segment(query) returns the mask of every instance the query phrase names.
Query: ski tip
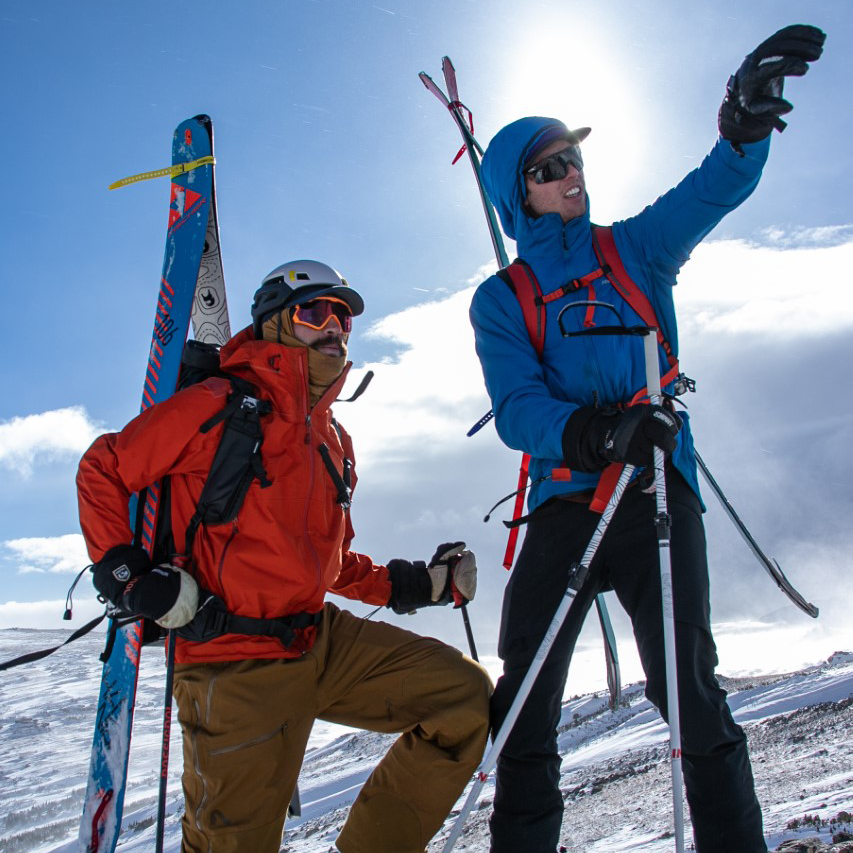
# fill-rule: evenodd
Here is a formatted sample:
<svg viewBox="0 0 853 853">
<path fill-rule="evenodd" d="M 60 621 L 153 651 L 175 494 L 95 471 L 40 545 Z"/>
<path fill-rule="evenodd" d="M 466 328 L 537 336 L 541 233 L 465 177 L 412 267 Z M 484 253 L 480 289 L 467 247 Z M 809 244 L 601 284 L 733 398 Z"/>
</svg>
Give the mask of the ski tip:
<svg viewBox="0 0 853 853">
<path fill-rule="evenodd" d="M 427 89 L 437 94 L 442 94 L 431 76 L 423 71 L 418 74 L 420 80 Z"/>
</svg>

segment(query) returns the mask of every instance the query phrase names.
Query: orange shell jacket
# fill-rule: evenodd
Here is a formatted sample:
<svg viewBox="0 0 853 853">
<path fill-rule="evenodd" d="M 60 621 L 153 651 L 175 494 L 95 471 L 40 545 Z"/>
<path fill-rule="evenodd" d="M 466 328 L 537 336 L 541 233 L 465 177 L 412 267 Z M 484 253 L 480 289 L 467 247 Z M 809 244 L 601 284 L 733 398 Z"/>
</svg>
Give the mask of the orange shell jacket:
<svg viewBox="0 0 853 853">
<path fill-rule="evenodd" d="M 255 479 L 234 522 L 199 528 L 193 544 L 191 570 L 202 587 L 222 597 L 233 614 L 267 618 L 321 610 L 327 590 L 369 604 L 386 605 L 391 591 L 388 569 L 349 549 L 354 533 L 349 516 L 336 501 L 337 491 L 317 449 L 324 442 L 338 471 L 342 471 L 344 455 L 354 461 L 351 437 L 333 427 L 330 406 L 343 384 L 350 365 L 317 403 L 309 409 L 307 350 L 256 340 L 248 328 L 230 340 L 221 351 L 222 368 L 254 384 L 259 398 L 271 401 L 272 413 L 262 417 L 262 462 L 272 485 L 263 489 Z M 198 428 L 225 405 L 232 385 L 225 379 L 207 379 L 144 411 L 120 431 L 99 436 L 81 460 L 77 481 L 81 526 L 92 561 L 99 561 L 110 548 L 132 541 L 128 504 L 131 495 L 167 475 L 171 478 L 171 518 L 176 550 L 183 552 L 187 525 L 194 512 L 222 433 L 221 423 L 204 435 Z M 228 634 L 205 643 L 179 640 L 175 658 L 182 663 L 299 657 L 313 645 L 315 628 L 297 630 L 297 639 L 288 650 L 275 638 Z"/>
</svg>

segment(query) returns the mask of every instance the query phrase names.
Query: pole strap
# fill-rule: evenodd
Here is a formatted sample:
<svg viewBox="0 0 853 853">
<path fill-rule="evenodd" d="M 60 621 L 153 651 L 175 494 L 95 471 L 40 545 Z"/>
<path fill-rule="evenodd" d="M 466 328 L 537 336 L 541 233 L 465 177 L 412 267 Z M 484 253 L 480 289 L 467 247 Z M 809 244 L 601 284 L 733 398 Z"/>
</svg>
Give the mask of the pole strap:
<svg viewBox="0 0 853 853">
<path fill-rule="evenodd" d="M 78 639 L 93 630 L 107 615 L 106 611 L 74 632 L 62 643 L 53 647 L 26 654 L 17 658 L 0 663 L 0 671 L 6 670 L 20 665 L 38 661 L 48 656 L 64 646 Z"/>
<path fill-rule="evenodd" d="M 189 162 L 176 164 L 160 169 L 141 173 L 121 179 L 109 185 L 108 189 L 112 190 L 126 186 L 135 183 L 164 176 L 175 177 L 203 166 L 215 164 L 215 159 L 212 154 Z"/>
</svg>

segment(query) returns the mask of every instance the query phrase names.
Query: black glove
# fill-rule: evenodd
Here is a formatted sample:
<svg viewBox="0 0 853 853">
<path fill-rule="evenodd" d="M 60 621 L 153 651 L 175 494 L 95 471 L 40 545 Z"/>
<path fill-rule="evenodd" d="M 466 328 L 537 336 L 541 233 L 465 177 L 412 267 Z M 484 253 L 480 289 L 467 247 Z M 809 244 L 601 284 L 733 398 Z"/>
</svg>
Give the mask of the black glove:
<svg viewBox="0 0 853 853">
<path fill-rule="evenodd" d="M 126 586 L 132 579 L 142 576 L 151 570 L 152 564 L 149 555 L 144 549 L 128 545 L 119 545 L 109 550 L 100 561 L 93 566 L 93 584 L 102 597 L 117 607 L 122 607 L 122 599 Z"/>
<path fill-rule="evenodd" d="M 719 112 L 718 123 L 721 136 L 734 144 L 735 149 L 739 151 L 739 143 L 755 142 L 766 138 L 775 126 L 781 132 L 786 125 L 779 117 L 790 112 L 794 107 L 782 97 L 785 76 L 803 76 L 809 68 L 808 62 L 817 60 L 821 55 L 826 36 L 820 29 L 807 25 L 793 25 L 784 28 L 767 39 L 745 58 L 739 69 L 728 81 L 727 93 Z"/>
<path fill-rule="evenodd" d="M 465 549 L 465 542 L 440 544 L 428 566 L 422 561 L 411 562 L 401 559 L 389 560 L 388 567 L 392 588 L 388 604 L 396 613 L 410 613 L 422 607 L 444 605 L 454 601 L 459 605 L 473 599 L 476 589 L 476 561 L 473 553 Z"/>
<path fill-rule="evenodd" d="M 682 421 L 663 406 L 638 404 L 621 411 L 615 408 L 580 407 L 570 416 L 563 431 L 562 442 L 564 458 L 568 468 L 584 472 L 599 472 L 612 462 L 623 462 L 635 465 L 647 465 L 652 463 L 655 445 L 669 455 L 675 448 Z"/>
<path fill-rule="evenodd" d="M 101 595 L 122 611 L 147 618 L 166 628 L 182 627 L 192 619 L 198 607 L 198 588 L 192 576 L 180 568 L 167 563 L 153 566 L 147 553 L 141 548 L 123 545 L 111 549 L 93 568 L 95 587 Z"/>
<path fill-rule="evenodd" d="M 396 613 L 401 614 L 410 613 L 420 607 L 432 605 L 432 582 L 427 570 L 426 563 L 422 561 L 411 562 L 403 559 L 392 559 L 387 565 L 391 582 L 391 594 L 387 605 Z"/>
</svg>

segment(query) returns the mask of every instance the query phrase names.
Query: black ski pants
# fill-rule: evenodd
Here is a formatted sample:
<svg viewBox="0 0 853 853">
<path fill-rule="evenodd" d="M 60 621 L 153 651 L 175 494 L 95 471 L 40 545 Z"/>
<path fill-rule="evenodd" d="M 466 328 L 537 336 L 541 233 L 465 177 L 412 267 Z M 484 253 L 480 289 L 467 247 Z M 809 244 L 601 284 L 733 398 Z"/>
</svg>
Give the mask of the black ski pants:
<svg viewBox="0 0 853 853">
<path fill-rule="evenodd" d="M 563 810 L 556 731 L 570 658 L 586 615 L 600 590 L 612 588 L 630 617 L 647 682 L 646 695 L 666 719 L 667 709 L 659 553 L 654 523 L 656 499 L 634 484 L 626 490 L 600 546 L 587 579 L 570 610 L 499 759 L 491 831 L 491 853 L 554 853 L 558 846 Z M 671 547 L 684 782 L 698 853 L 766 853 L 760 808 L 755 793 L 744 732 L 734 721 L 713 671 L 718 661 L 710 627 L 709 584 L 704 530 L 699 500 L 677 471 L 667 466 L 668 509 L 672 519 Z M 499 650 L 505 668 L 492 697 L 492 726 L 498 731 L 565 591 L 568 568 L 582 557 L 600 516 L 591 512 L 586 504 L 555 498 L 538 508 L 531 517 L 519 558 L 505 592 Z"/>
</svg>

